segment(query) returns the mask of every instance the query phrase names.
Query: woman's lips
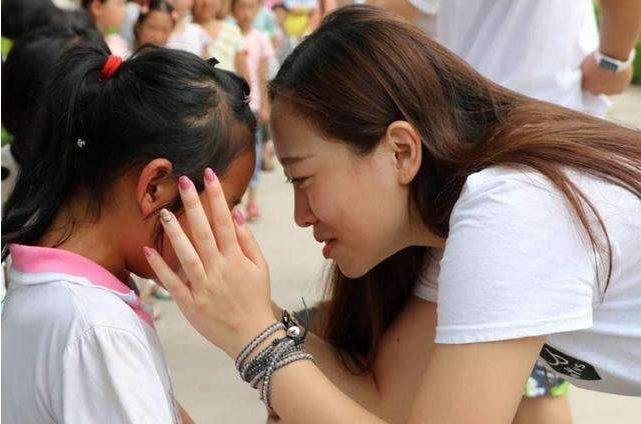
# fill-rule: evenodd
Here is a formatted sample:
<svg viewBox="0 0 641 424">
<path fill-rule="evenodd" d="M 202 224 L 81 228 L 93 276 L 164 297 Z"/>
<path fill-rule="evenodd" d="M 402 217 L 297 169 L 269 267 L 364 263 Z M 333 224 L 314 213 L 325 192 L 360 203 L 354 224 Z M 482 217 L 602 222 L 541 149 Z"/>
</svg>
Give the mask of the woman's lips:
<svg viewBox="0 0 641 424">
<path fill-rule="evenodd" d="M 325 244 L 322 250 L 322 252 L 323 256 L 327 259 L 329 259 L 332 251 L 336 243 L 336 239 L 330 239 L 325 241 Z"/>
</svg>

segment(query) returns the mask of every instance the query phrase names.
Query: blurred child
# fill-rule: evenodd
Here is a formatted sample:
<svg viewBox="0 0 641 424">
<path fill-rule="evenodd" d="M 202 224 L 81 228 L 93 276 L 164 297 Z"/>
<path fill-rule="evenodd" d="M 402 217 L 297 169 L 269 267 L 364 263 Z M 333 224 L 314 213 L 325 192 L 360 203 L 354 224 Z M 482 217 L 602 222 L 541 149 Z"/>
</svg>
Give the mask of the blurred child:
<svg viewBox="0 0 641 424">
<path fill-rule="evenodd" d="M 173 9 L 167 0 L 150 0 L 148 5 L 142 9 L 137 21 L 134 26 L 135 42 L 136 49 L 148 43 L 161 47 L 166 47 L 175 25 Z"/>
<path fill-rule="evenodd" d="M 267 92 L 267 81 L 269 64 L 275 55 L 270 41 L 266 35 L 254 28 L 254 21 L 260 6 L 260 0 L 232 0 L 232 13 L 238 24 L 243 34 L 246 52 L 249 83 L 251 89 L 249 103 L 252 110 L 256 115 L 259 124 L 264 124 L 268 122 L 270 110 Z M 257 131 L 256 146 L 257 157 L 255 171 L 248 192 L 248 200 L 246 208 L 247 221 L 251 221 L 260 217 L 260 211 L 257 201 L 257 192 L 261 167 L 263 133 L 259 125 L 259 130 Z"/>
<path fill-rule="evenodd" d="M 63 423 L 166 423 L 193 422 L 177 405 L 160 343 L 149 315 L 141 307 L 136 288 L 129 279 L 130 272 L 148 278 L 154 274 L 145 259 L 144 246 L 154 246 L 175 269 L 179 263 L 161 230 L 160 217 L 173 216 L 185 223 L 178 191 L 185 188 L 185 176 L 196 182 L 198 192 L 218 174 L 232 207 L 242 195 L 253 171 L 255 118 L 244 101 L 245 81 L 189 53 L 167 49 L 145 49 L 124 62 L 102 43 L 97 46 L 77 46 L 66 52 L 53 70 L 53 76 L 42 102 L 43 108 L 34 123 L 39 166 L 24 169 L 6 205 L 2 221 L 2 249 L 9 247 L 12 259 L 2 317 L 2 421 L 16 423 L 58 422 Z"/>
<path fill-rule="evenodd" d="M 222 10 L 225 7 L 224 0 L 195 0 L 193 9 L 194 21 L 203 27 L 212 40 L 211 44 L 207 47 L 207 56 L 215 58 L 218 60 L 220 68 L 234 72 L 248 79 L 246 59 L 245 51 L 243 43 L 243 36 L 237 25 L 233 22 L 227 21 L 222 15 Z"/>
<path fill-rule="evenodd" d="M 53 67 L 64 51 L 84 40 L 100 42 L 102 37 L 89 20 L 75 20 L 76 13 L 57 10 L 47 12 L 56 16 L 45 19 L 43 14 L 41 19 L 50 23 L 50 27 L 26 35 L 16 41 L 3 64 L 2 75 L 2 123 L 13 137 L 12 143 L 2 148 L 2 204 L 4 204 L 13 190 L 19 170 L 30 167 L 33 160 L 38 156 L 32 140 L 33 124 L 40 101 L 40 97 L 45 88 Z M 64 20 L 65 15 L 68 19 Z"/>
<path fill-rule="evenodd" d="M 203 58 L 207 58 L 207 48 L 213 40 L 201 26 L 193 22 L 192 10 L 194 6 L 194 0 L 172 0 L 172 4 L 177 21 L 174 30 L 169 39 L 167 46 L 169 48 L 187 51 Z"/>
<path fill-rule="evenodd" d="M 303 36 L 309 33 L 312 28 L 312 17 L 317 13 L 318 5 L 318 0 L 284 0 L 284 6 L 286 7 L 287 13 L 284 25 L 287 34 L 291 37 L 293 37 L 299 42 Z"/>
<path fill-rule="evenodd" d="M 131 53 L 127 41 L 118 33 L 123 25 L 126 14 L 126 0 L 82 0 L 82 6 L 89 14 L 104 37 L 107 44 L 114 55 L 122 57 L 128 57 Z"/>
</svg>

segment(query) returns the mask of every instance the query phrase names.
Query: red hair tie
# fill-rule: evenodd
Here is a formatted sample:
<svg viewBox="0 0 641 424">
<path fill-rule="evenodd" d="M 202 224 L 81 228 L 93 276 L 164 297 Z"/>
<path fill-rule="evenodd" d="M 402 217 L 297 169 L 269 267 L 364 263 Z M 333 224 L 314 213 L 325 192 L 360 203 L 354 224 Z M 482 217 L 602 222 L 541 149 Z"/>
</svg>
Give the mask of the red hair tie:
<svg viewBox="0 0 641 424">
<path fill-rule="evenodd" d="M 120 57 L 113 55 L 109 55 L 106 60 L 101 71 L 101 77 L 103 80 L 107 80 L 111 78 L 120 67 L 123 61 Z"/>
</svg>

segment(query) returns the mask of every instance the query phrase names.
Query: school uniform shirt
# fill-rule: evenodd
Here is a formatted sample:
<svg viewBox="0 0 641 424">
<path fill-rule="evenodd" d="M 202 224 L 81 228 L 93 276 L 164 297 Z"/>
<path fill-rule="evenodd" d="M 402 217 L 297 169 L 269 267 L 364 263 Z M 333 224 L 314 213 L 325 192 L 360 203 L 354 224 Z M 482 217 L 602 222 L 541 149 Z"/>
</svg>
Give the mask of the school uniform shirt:
<svg viewBox="0 0 641 424">
<path fill-rule="evenodd" d="M 437 303 L 436 343 L 455 344 L 486 342 L 545 335 L 548 339 L 540 355 L 551 369 L 565 376 L 574 385 L 594 390 L 626 395 L 641 396 L 641 200 L 626 189 L 576 171 L 566 171 L 572 182 L 588 196 L 603 220 L 612 245 L 612 274 L 606 290 L 608 266 L 605 252 L 595 256 L 586 234 L 564 196 L 542 174 L 530 170 L 502 167 L 492 167 L 469 176 L 451 213 L 449 234 L 443 251 L 432 250 L 426 259 L 425 268 L 414 291 L 415 296 Z M 603 241 L 603 234 L 592 215 L 591 221 L 597 237 Z"/>
<path fill-rule="evenodd" d="M 446 0 L 409 0 L 417 7 L 427 13 L 437 13 L 436 39 L 466 61 L 481 74 L 499 84 L 528 96 L 599 116 L 603 116 L 611 104 L 605 96 L 595 96 L 581 88 L 582 74 L 580 67 L 583 59 L 598 48 L 599 38 L 592 0 Z"/>
<path fill-rule="evenodd" d="M 8 275 L 9 285 L 2 312 L 2 422 L 14 423 L 180 423 L 171 382 L 160 343 L 149 315 L 142 309 L 140 300 L 132 290 L 106 270 L 88 259 L 61 249 L 10 245 L 12 263 Z"/>
</svg>

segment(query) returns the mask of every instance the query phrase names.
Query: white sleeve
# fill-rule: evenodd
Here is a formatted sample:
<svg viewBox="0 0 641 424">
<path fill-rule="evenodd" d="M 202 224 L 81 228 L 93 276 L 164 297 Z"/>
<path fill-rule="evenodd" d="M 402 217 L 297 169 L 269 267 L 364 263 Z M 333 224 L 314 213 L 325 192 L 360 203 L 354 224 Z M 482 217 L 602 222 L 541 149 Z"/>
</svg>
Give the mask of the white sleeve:
<svg viewBox="0 0 641 424">
<path fill-rule="evenodd" d="M 447 240 L 438 280 L 438 318 L 435 342 L 458 344 L 502 340 L 557 333 L 588 328 L 592 326 L 592 302 L 595 286 L 595 261 L 587 237 L 570 210 L 561 193 L 539 174 L 530 174 L 519 177 L 501 176 L 476 180 L 474 175 L 469 177 L 453 210 L 450 220 L 450 233 Z"/>
<path fill-rule="evenodd" d="M 438 277 L 440 270 L 440 261 L 442 258 L 443 252 L 441 249 L 429 248 L 425 255 L 423 268 L 413 289 L 414 296 L 431 302 L 436 303 L 438 299 Z"/>
<path fill-rule="evenodd" d="M 439 0 L 408 0 L 414 7 L 418 9 L 422 12 L 426 14 L 436 14 L 438 10 L 439 6 Z"/>
<path fill-rule="evenodd" d="M 153 356 L 146 346 L 133 334 L 125 330 L 101 327 L 91 329 L 67 347 L 63 356 L 59 422 L 70 423 L 174 423 L 173 400 L 168 399 L 154 364 Z"/>
</svg>

